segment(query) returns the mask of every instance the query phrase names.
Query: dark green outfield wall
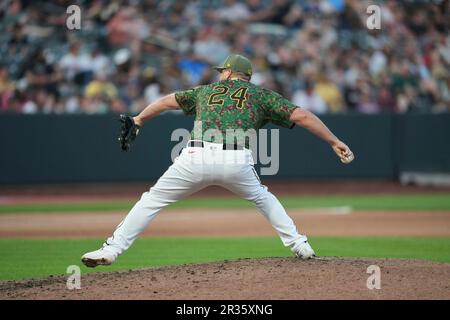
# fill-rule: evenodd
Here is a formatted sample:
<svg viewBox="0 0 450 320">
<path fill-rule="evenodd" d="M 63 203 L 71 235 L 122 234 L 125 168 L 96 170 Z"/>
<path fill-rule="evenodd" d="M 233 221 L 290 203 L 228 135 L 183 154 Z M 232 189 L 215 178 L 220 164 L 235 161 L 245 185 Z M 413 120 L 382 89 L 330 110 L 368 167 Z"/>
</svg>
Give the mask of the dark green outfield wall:
<svg viewBox="0 0 450 320">
<path fill-rule="evenodd" d="M 193 118 L 170 114 L 159 117 L 147 124 L 129 153 L 121 152 L 117 142 L 118 126 L 117 115 L 35 115 L 31 116 L 19 115 L 0 115 L 0 184 L 21 183 L 87 182 L 156 180 L 171 163 L 170 154 L 172 148 L 177 142 L 171 140 L 172 131 L 178 128 L 191 129 Z M 450 172 L 450 114 L 430 115 L 378 115 L 372 116 L 354 114 L 346 115 L 323 116 L 323 120 L 340 138 L 351 146 L 356 156 L 356 161 L 347 166 L 340 163 L 327 145 L 298 126 L 292 130 L 280 129 L 280 166 L 278 174 L 272 177 L 267 176 L 263 179 L 334 178 L 382 178 L 395 179 L 400 171 Z"/>
</svg>

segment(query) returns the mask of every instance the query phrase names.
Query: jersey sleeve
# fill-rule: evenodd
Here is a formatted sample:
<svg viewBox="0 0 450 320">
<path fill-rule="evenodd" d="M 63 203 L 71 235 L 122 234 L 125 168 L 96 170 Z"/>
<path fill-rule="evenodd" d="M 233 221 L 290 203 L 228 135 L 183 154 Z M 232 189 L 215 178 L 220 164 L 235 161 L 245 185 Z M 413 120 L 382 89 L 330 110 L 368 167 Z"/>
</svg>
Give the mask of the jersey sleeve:
<svg viewBox="0 0 450 320">
<path fill-rule="evenodd" d="M 196 109 L 197 97 L 200 90 L 200 86 L 193 88 L 183 91 L 179 91 L 175 93 L 175 98 L 177 102 L 186 115 L 193 115 L 196 113 Z"/>
<path fill-rule="evenodd" d="M 266 90 L 262 96 L 261 94 L 262 104 L 264 109 L 266 121 L 269 121 L 277 125 L 288 128 L 292 128 L 296 125 L 289 120 L 291 115 L 298 106 L 297 106 L 290 101 L 279 94 L 270 90 Z"/>
</svg>

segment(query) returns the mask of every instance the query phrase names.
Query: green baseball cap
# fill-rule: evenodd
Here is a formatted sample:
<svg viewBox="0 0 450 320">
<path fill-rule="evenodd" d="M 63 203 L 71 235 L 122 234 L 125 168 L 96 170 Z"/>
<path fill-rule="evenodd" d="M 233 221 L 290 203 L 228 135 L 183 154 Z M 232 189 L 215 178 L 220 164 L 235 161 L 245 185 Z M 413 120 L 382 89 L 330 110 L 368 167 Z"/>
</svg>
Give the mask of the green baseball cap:
<svg viewBox="0 0 450 320">
<path fill-rule="evenodd" d="M 223 64 L 222 66 L 217 66 L 212 68 L 220 72 L 224 70 L 225 69 L 230 69 L 234 71 L 241 72 L 246 75 L 251 76 L 252 74 L 252 65 L 249 59 L 241 55 L 237 54 L 230 54 L 226 59 Z"/>
</svg>

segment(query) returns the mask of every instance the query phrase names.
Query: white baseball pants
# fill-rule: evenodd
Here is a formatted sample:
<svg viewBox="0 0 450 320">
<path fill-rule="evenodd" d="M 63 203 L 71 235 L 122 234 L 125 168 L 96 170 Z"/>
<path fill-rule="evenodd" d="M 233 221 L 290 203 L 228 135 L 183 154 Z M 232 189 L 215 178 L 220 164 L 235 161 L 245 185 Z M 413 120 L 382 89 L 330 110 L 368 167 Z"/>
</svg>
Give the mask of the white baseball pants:
<svg viewBox="0 0 450 320">
<path fill-rule="evenodd" d="M 157 215 L 161 209 L 210 185 L 218 185 L 228 189 L 239 196 L 254 203 L 259 210 L 276 230 L 285 246 L 293 248 L 307 240 L 306 236 L 299 234 L 294 223 L 276 197 L 268 191 L 267 187 L 262 185 L 253 166 L 253 159 L 251 151 L 247 149 L 241 150 L 222 150 L 222 144 L 204 142 L 204 147 L 187 147 L 183 149 L 180 155 L 149 191 L 144 193 L 141 198 L 134 206 L 124 220 L 119 224 L 112 237 L 108 238 L 103 248 L 119 255 L 129 248 L 139 235 Z"/>
</svg>

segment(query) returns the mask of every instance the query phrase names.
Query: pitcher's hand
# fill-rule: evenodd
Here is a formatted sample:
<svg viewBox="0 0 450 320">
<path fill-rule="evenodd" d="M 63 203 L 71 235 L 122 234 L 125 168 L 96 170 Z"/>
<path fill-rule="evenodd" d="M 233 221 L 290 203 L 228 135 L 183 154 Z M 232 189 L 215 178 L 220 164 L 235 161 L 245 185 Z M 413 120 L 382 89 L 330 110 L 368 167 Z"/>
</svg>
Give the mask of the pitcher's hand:
<svg viewBox="0 0 450 320">
<path fill-rule="evenodd" d="M 353 153 L 347 145 L 341 141 L 337 141 L 336 143 L 332 144 L 332 148 L 333 150 L 340 159 L 342 163 L 348 164 L 354 160 L 354 156 Z"/>
</svg>

